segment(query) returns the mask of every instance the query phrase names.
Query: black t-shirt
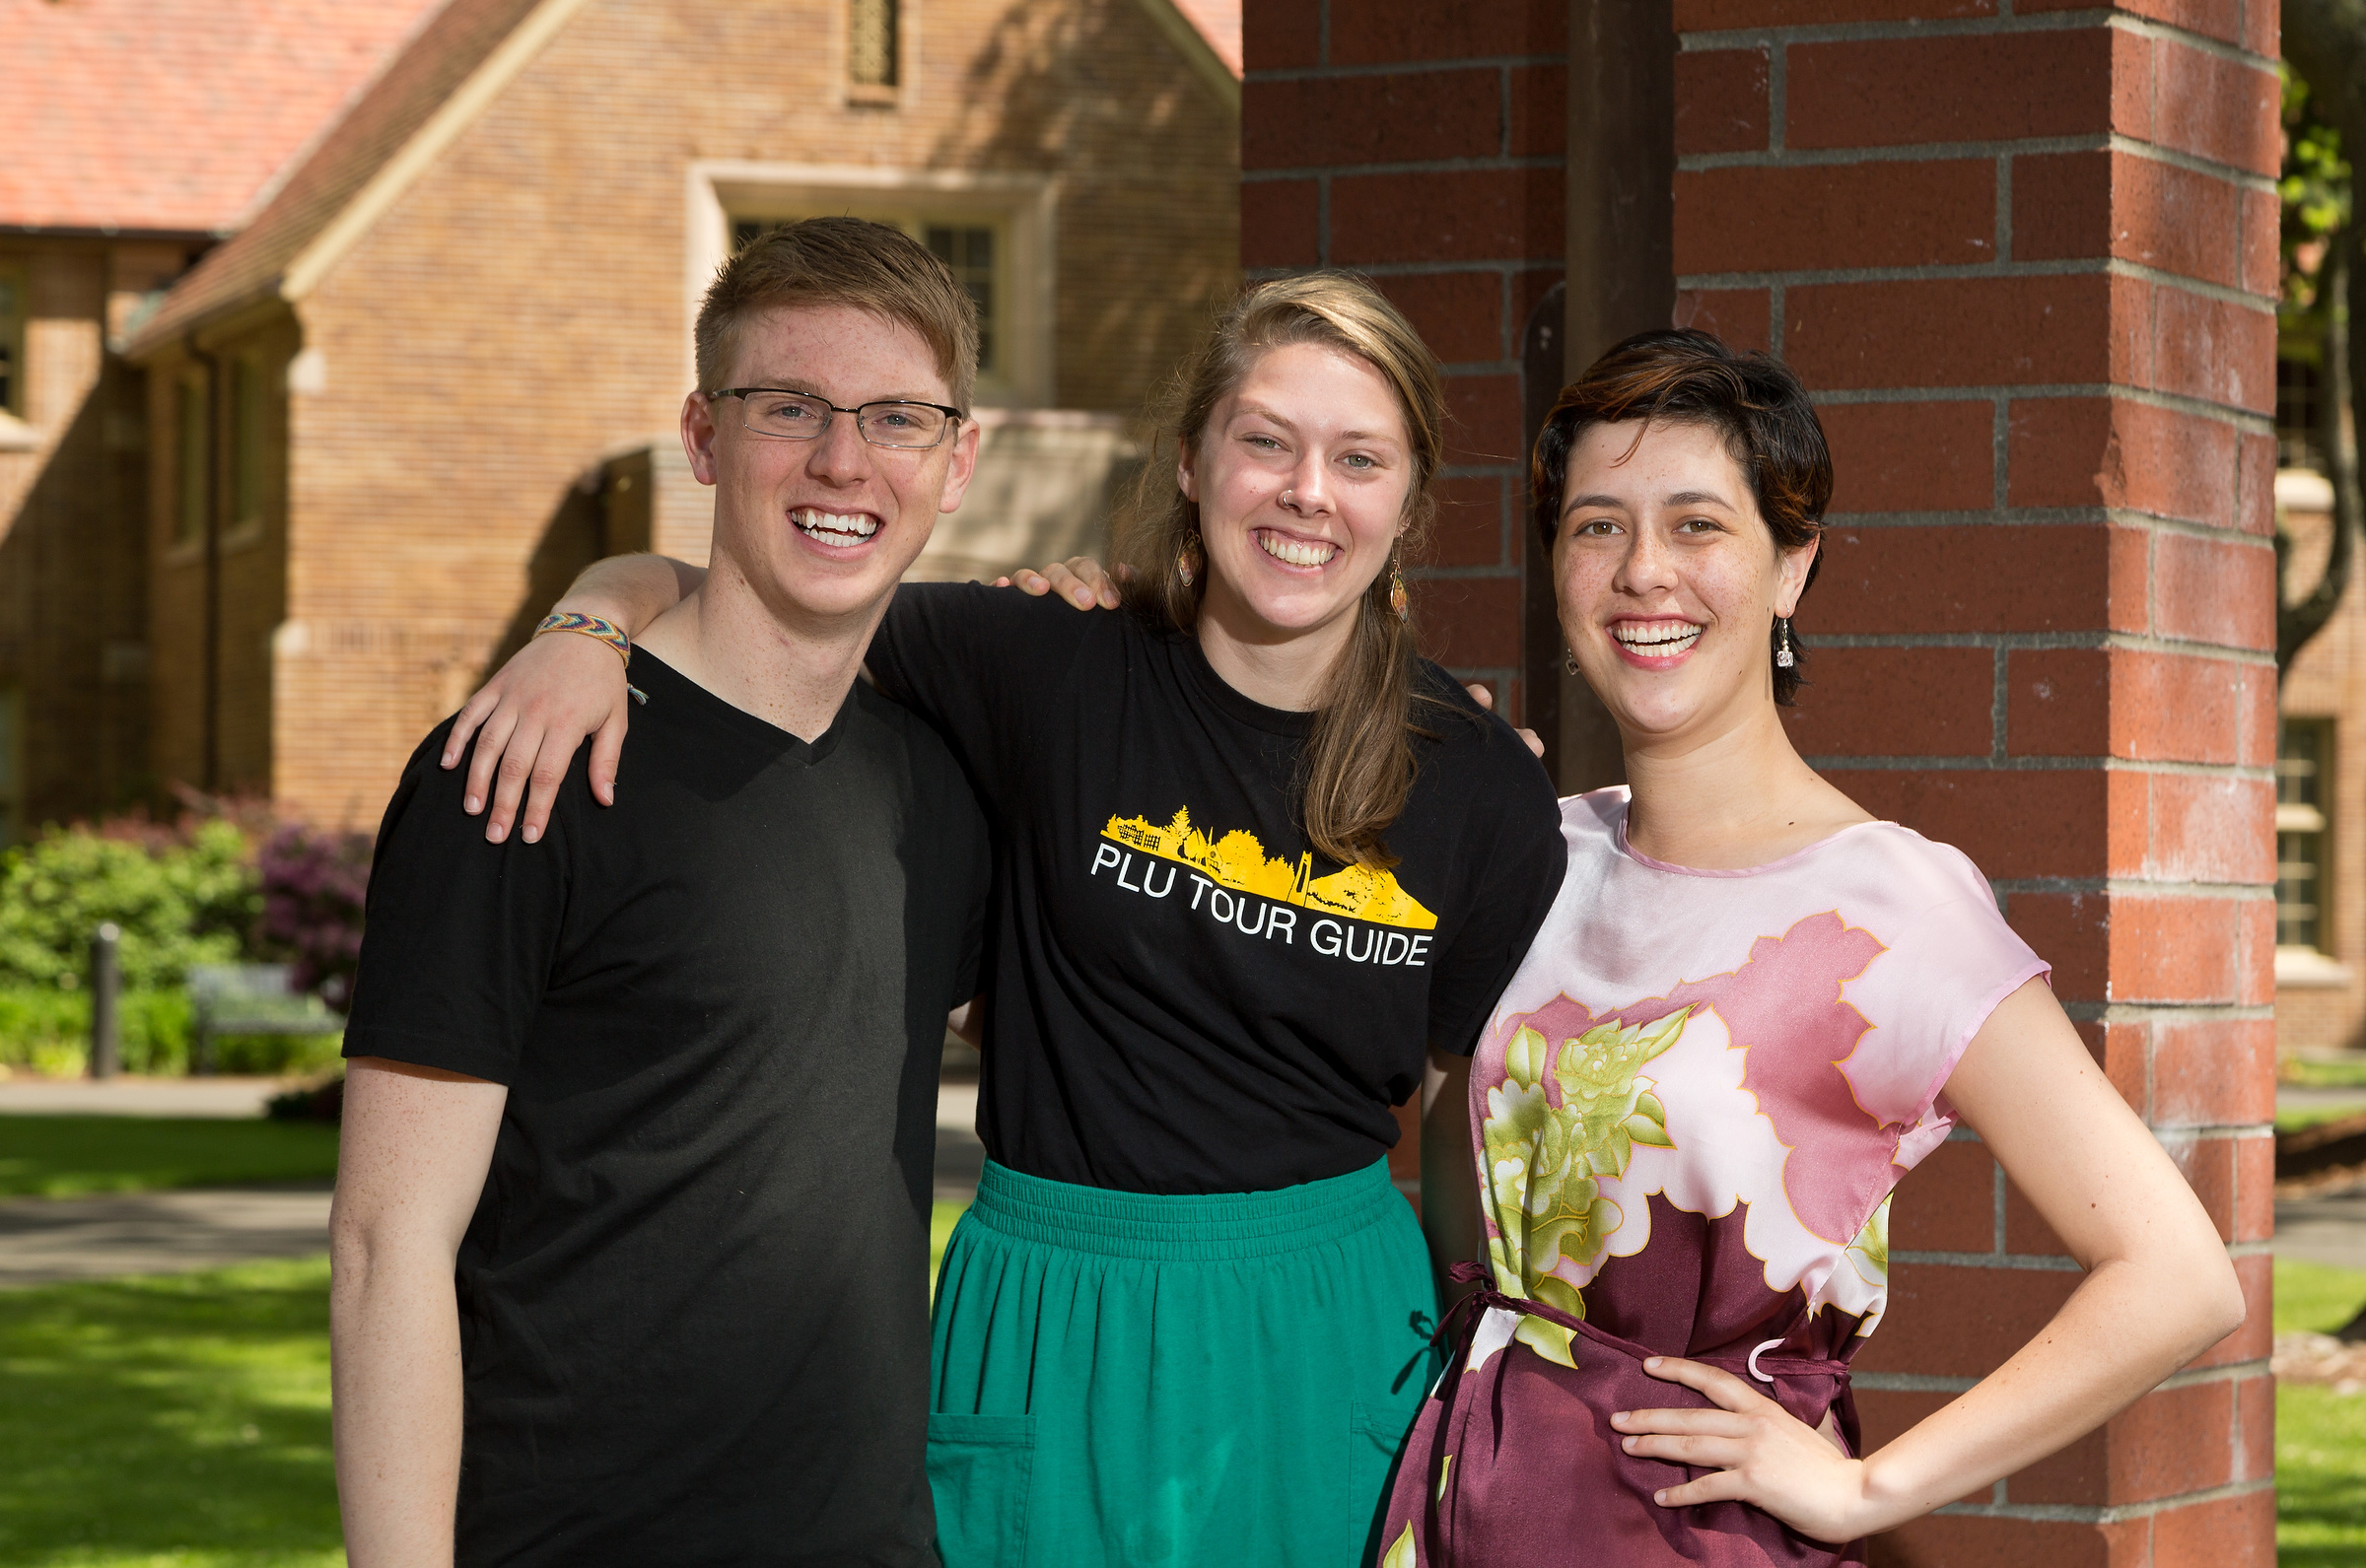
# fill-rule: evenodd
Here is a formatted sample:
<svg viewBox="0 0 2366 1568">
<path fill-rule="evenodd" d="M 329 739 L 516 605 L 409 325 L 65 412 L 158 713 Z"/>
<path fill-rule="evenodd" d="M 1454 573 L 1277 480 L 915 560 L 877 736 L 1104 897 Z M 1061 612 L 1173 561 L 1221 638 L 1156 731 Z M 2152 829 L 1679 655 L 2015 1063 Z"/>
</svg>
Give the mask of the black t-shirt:
<svg viewBox="0 0 2366 1568">
<path fill-rule="evenodd" d="M 1450 707 L 1417 705 L 1419 780 L 1384 842 L 1401 862 L 1385 874 L 1327 862 L 1309 852 L 1297 810 L 1309 716 L 1265 708 L 1230 688 L 1210 668 L 1196 639 L 1157 629 L 1130 612 L 1081 612 L 1060 600 L 960 583 L 900 586 L 868 656 L 883 689 L 935 720 L 952 741 L 996 825 L 997 878 L 980 1132 L 994 1159 L 1026 1175 L 1157 1194 L 1275 1190 L 1361 1169 L 1384 1155 L 1400 1133 L 1392 1109 L 1419 1087 L 1427 1044 L 1467 1055 L 1556 895 L 1566 863 L 1556 803 L 1543 768 L 1505 724 L 1477 708 L 1443 670 L 1424 664 L 1425 687 Z"/>
<path fill-rule="evenodd" d="M 945 1010 L 975 993 L 989 859 L 978 806 L 941 741 L 924 722 L 859 683 L 825 734 L 809 744 L 722 701 L 642 650 L 632 662 L 640 690 L 612 809 L 591 799 L 579 752 L 542 843 L 490 845 L 459 805 L 465 772 L 436 766 L 447 724 L 415 752 L 381 829 L 346 1052 L 446 1068 L 509 1085 L 491 1170 L 456 1261 L 466 1404 L 457 1531 L 459 1564 L 937 1564 L 925 1460 L 934 1109 Z"/>
</svg>

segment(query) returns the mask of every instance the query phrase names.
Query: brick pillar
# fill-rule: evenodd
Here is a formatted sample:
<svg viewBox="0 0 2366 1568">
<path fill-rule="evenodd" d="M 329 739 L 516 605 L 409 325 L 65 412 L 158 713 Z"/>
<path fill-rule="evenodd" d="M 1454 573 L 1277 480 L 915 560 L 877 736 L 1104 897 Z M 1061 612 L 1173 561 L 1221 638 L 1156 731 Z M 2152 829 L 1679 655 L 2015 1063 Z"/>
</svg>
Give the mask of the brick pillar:
<svg viewBox="0 0 2366 1568">
<path fill-rule="evenodd" d="M 2272 1084 L 2272 367 L 2278 209 L 2274 0 L 2129 0 L 2115 11 L 2065 0 L 1677 0 L 1677 318 L 1783 355 L 1818 392 L 1841 473 L 1824 572 L 1798 622 L 1816 650 L 1794 731 L 1803 751 L 1868 808 L 1964 848 L 1990 874 L 2008 918 L 2055 966 L 2055 987 L 2105 1068 L 2178 1157 L 2229 1241 L 2254 1308 L 2247 1327 L 2094 1437 L 1876 1544 L 1878 1563 L 2187 1566 L 2272 1562 L 2272 1391 L 2267 1374 Z M 1271 0 L 1246 8 L 1242 245 L 1252 276 L 1333 262 L 1374 273 L 1449 364 L 1462 431 L 1422 609 L 1445 662 L 1498 682 L 1519 711 L 1518 331 L 1562 256 L 1562 6 L 1440 7 L 1427 0 Z M 1948 1143 L 1903 1187 L 1893 1226 L 1893 1309 L 1858 1365 L 1869 1438 L 1880 1441 L 1977 1380 L 2034 1333 L 2080 1276 L 1973 1137 Z"/>
<path fill-rule="evenodd" d="M 1818 394 L 1840 473 L 1823 573 L 1797 622 L 1816 650 L 1792 733 L 1814 763 L 1868 808 L 1963 848 L 1988 872 L 2013 925 L 2055 965 L 2055 988 L 2113 1079 L 2176 1154 L 2230 1243 L 2254 1306 L 2247 1329 L 2073 1449 L 1880 1542 L 1876 1562 L 2217 1565 L 2273 1561 L 2272 1395 L 2266 1368 L 2271 1215 L 2273 611 L 2271 409 L 2277 240 L 2274 0 L 2144 0 L 2108 14 L 2052 0 L 1914 4 L 1901 0 L 1679 0 L 1677 314 L 1780 352 Z M 1993 1367 L 2035 1331 L 2081 1276 L 1978 1142 L 1962 1136 L 1903 1185 L 1893 1222 L 1893 1308 L 1857 1364 L 1869 1442 L 1890 1436 Z"/>
<path fill-rule="evenodd" d="M 1427 652 L 1468 679 L 1489 682 L 1509 714 L 1523 713 L 1521 573 L 1525 552 L 1522 330 L 1564 271 L 1566 0 L 1497 0 L 1483 7 L 1412 3 L 1407 0 L 1258 0 L 1243 8 L 1242 267 L 1252 279 L 1331 264 L 1368 273 L 1415 324 L 1444 364 L 1454 422 L 1439 516 L 1414 579 Z"/>
</svg>

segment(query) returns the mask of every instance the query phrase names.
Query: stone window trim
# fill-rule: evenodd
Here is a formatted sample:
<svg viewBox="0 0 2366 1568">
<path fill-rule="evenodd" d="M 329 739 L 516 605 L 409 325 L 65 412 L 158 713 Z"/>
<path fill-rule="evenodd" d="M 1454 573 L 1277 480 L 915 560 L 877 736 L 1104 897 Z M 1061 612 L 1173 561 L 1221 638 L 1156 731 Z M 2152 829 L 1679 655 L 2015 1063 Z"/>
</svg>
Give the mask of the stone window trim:
<svg viewBox="0 0 2366 1568">
<path fill-rule="evenodd" d="M 1008 239 L 1000 271 L 1007 283 L 998 327 L 997 372 L 981 375 L 974 401 L 983 406 L 1035 408 L 1056 407 L 1053 335 L 1056 318 L 1058 183 L 1049 176 L 1024 173 L 713 161 L 692 163 L 688 170 L 682 374 L 685 393 L 697 384 L 689 329 L 708 285 L 730 252 L 734 217 L 785 217 L 843 213 L 907 224 L 924 214 L 933 222 L 989 224 Z"/>
</svg>

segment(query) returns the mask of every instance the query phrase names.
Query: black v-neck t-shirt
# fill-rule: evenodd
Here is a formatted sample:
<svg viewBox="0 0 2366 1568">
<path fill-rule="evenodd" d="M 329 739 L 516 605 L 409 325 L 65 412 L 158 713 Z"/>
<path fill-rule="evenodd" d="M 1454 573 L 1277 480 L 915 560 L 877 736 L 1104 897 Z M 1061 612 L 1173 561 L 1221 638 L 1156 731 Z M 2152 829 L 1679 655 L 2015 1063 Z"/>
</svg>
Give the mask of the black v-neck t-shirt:
<svg viewBox="0 0 2366 1568">
<path fill-rule="evenodd" d="M 542 843 L 490 845 L 459 803 L 466 772 L 437 767 L 444 725 L 413 756 L 381 829 L 346 1052 L 444 1068 L 506 1084 L 510 1091 L 485 1188 L 456 1259 L 466 1410 L 456 1547 L 459 1565 L 937 1564 L 925 1467 L 929 1297 L 927 1271 L 938 1071 L 946 1010 L 975 993 L 989 859 L 979 808 L 942 741 L 919 718 L 859 683 L 827 731 L 809 744 L 723 701 L 641 650 L 631 666 L 647 705 L 635 708 L 612 809 L 591 799 L 579 751 Z"/>
<path fill-rule="evenodd" d="M 1129 611 L 1079 611 L 1059 599 L 962 583 L 900 586 L 868 655 L 881 688 L 933 719 L 950 739 L 994 821 L 997 859 L 980 1133 L 998 1163 L 1050 1180 L 1157 1194 L 1270 1191 L 1350 1173 L 1382 1158 L 1400 1135 L 1394 1109 L 1418 1089 L 1428 1045 L 1468 1055 L 1557 893 L 1566 864 L 1557 804 L 1543 768 L 1504 722 L 1481 711 L 1442 669 L 1423 663 L 1423 688 L 1441 705 L 1417 704 L 1419 775 L 1402 814 L 1383 837 L 1399 863 L 1385 873 L 1335 864 L 1310 852 L 1297 810 L 1310 716 L 1263 707 L 1221 681 L 1194 639 L 1156 628 Z"/>
</svg>

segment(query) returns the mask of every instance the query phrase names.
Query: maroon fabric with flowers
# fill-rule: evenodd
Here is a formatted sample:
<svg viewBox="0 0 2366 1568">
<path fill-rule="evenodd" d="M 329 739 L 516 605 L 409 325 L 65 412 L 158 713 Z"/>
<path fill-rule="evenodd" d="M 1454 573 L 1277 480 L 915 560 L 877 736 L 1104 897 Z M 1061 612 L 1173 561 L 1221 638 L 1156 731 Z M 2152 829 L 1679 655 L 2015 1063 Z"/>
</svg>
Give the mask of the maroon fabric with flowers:
<svg viewBox="0 0 2366 1568">
<path fill-rule="evenodd" d="M 1447 1372 L 1423 1407 L 1401 1462 L 1380 1537 L 1382 1568 L 1486 1568 L 1556 1561 L 1628 1568 L 1844 1564 L 1863 1560 L 1851 1547 L 1810 1539 L 1750 1504 L 1661 1507 L 1652 1494 L 1705 1472 L 1626 1454 L 1609 1420 L 1617 1410 L 1711 1406 L 1706 1397 L 1642 1372 L 1649 1355 L 1681 1355 L 1728 1370 L 1813 1427 L 1830 1415 L 1849 1453 L 1859 1441 L 1845 1365 L 1886 1307 L 1888 1197 L 1898 1179 L 1948 1136 L 1956 1119 L 1940 1092 L 1957 1059 L 1998 1001 L 2047 968 L 2003 922 L 1988 887 L 1964 855 L 1889 823 L 1863 823 L 1771 865 L 1735 872 L 1693 870 L 1644 858 L 1625 843 L 1626 792 L 1619 788 L 1563 802 L 1568 878 L 1472 1061 L 1471 1116 L 1489 1243 L 1490 1292 L 1463 1320 Z"/>
</svg>

